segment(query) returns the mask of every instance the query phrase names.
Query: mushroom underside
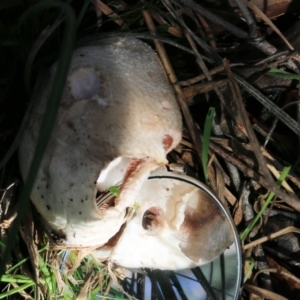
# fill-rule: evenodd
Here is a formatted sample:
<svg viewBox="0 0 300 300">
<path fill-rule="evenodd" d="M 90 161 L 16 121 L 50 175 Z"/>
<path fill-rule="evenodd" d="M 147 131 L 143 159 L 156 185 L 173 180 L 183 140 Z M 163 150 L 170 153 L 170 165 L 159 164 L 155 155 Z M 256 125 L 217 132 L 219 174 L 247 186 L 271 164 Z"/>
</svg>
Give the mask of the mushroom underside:
<svg viewBox="0 0 300 300">
<path fill-rule="evenodd" d="M 231 225 L 215 200 L 204 191 L 188 183 L 168 178 L 162 179 L 152 179 L 144 181 L 137 195 L 133 214 L 126 221 L 118 233 L 105 245 L 96 251 L 98 257 L 102 259 L 110 259 L 117 264 L 126 267 L 135 268 L 146 267 L 164 269 L 183 269 L 197 266 L 213 260 L 232 244 L 234 238 Z M 112 164 L 111 172 L 115 173 L 118 165 L 115 160 Z M 124 162 L 122 159 L 117 159 L 121 168 Z"/>
</svg>

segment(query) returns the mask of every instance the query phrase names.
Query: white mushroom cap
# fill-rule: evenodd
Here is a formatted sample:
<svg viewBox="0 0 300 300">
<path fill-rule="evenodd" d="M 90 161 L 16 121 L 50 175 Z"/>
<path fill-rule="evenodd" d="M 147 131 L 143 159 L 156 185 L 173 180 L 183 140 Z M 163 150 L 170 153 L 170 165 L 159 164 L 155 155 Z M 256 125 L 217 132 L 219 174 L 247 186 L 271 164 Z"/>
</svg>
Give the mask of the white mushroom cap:
<svg viewBox="0 0 300 300">
<path fill-rule="evenodd" d="M 49 229 L 65 238 L 65 247 L 91 247 L 103 245 L 118 232 L 125 220 L 126 208 L 134 205 L 136 195 L 152 169 L 167 163 L 166 154 L 178 144 L 181 138 L 181 115 L 172 90 L 157 56 L 149 46 L 138 40 L 121 38 L 107 40 L 100 44 L 76 49 L 73 54 L 68 79 L 61 102 L 56 123 L 54 128 L 31 195 L 31 199 L 45 221 Z M 124 190 L 113 205 L 105 210 L 98 210 L 95 201 L 101 181 L 100 173 L 113 161 L 120 157 L 128 160 L 123 166 L 129 166 L 132 158 L 143 161 L 134 175 L 139 179 L 132 180 L 129 175 L 123 184 Z M 26 178 L 35 148 L 43 115 L 47 113 L 45 107 L 51 88 L 56 68 L 55 64 L 51 71 L 48 85 L 41 97 L 40 102 L 33 115 L 31 123 L 23 138 L 19 153 L 22 177 Z"/>
</svg>

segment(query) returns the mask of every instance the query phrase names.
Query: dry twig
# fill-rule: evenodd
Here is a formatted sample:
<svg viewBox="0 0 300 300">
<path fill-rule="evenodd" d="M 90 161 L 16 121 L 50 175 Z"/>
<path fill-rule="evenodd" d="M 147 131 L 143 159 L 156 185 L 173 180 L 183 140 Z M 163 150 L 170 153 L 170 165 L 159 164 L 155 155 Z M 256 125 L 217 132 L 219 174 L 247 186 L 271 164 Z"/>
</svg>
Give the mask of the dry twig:
<svg viewBox="0 0 300 300">
<path fill-rule="evenodd" d="M 300 235 L 300 229 L 293 226 L 289 226 L 285 228 L 274 233 L 268 235 L 264 237 L 258 239 L 244 246 L 243 249 L 246 250 L 256 246 L 265 242 L 279 237 L 280 236 L 290 233 L 299 233 Z"/>
<path fill-rule="evenodd" d="M 282 296 L 277 294 L 277 293 L 272 292 L 265 289 L 259 288 L 259 287 L 247 284 L 244 284 L 244 289 L 245 289 L 251 293 L 255 294 L 265 299 L 284 300 L 288 300 L 288 299 Z"/>
<path fill-rule="evenodd" d="M 181 109 L 191 137 L 195 145 L 197 152 L 201 158 L 201 141 L 199 137 L 198 131 L 196 128 L 183 95 L 182 91 L 178 83 L 177 78 L 162 43 L 158 40 L 154 40 L 155 45 L 158 52 L 162 61 L 164 67 L 171 83 L 173 86 L 176 93 L 177 98 L 179 105 Z M 152 35 L 156 36 L 156 29 L 150 14 L 148 10 L 144 10 L 143 14 L 146 23 Z"/>
<path fill-rule="evenodd" d="M 266 183 L 266 188 L 273 192 L 284 201 L 288 204 L 295 209 L 300 212 L 300 200 L 296 197 L 291 196 L 285 193 L 277 187 L 267 167 L 266 162 L 261 152 L 260 148 L 261 148 L 258 142 L 253 130 L 246 111 L 242 101 L 242 98 L 237 84 L 234 79 L 226 60 L 225 59 L 224 64 L 226 73 L 229 78 L 229 83 L 232 91 L 234 102 L 235 100 L 236 105 L 242 116 L 243 124 L 242 130 L 245 130 L 249 138 L 252 148 L 257 160 L 262 174 Z"/>
</svg>

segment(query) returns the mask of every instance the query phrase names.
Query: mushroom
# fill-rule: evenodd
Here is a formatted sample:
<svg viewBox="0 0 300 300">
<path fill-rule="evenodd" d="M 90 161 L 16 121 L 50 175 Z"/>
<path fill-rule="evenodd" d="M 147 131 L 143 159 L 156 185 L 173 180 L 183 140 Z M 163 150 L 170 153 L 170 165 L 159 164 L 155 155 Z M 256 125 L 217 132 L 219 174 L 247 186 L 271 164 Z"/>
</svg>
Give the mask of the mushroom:
<svg viewBox="0 0 300 300">
<path fill-rule="evenodd" d="M 55 235 L 61 237 L 59 246 L 67 248 L 94 248 L 99 258 L 108 258 L 122 266 L 131 267 L 152 267 L 164 269 L 175 269 L 198 265 L 213 259 L 209 254 L 202 257 L 199 245 L 193 249 L 193 243 L 201 236 L 200 229 L 207 227 L 197 221 L 201 210 L 197 199 L 208 198 L 194 189 L 168 179 L 164 184 L 147 180 L 151 172 L 167 164 L 166 155 L 181 141 L 182 122 L 179 108 L 172 90 L 158 57 L 151 47 L 137 39 L 127 38 L 113 38 L 74 50 L 66 84 L 55 124 L 31 194 L 31 200 L 40 214 L 48 230 Z M 24 135 L 19 150 L 19 157 L 22 176 L 26 178 L 35 148 L 42 120 L 56 70 L 56 63 L 50 70 L 48 83 L 32 116 L 31 122 Z M 173 265 L 158 259 L 160 251 L 172 261 Z M 228 238 L 220 251 L 214 251 L 214 257 L 230 243 Z M 217 224 L 225 225 L 224 216 L 219 216 Z M 120 191 L 115 195 L 110 192 L 112 185 Z M 137 250 L 143 244 L 142 251 Z M 190 230 L 194 226 L 197 230 Z"/>
<path fill-rule="evenodd" d="M 68 76 L 55 125 L 30 198 L 45 221 L 49 230 L 64 238 L 66 247 L 81 247 L 100 246 L 107 242 L 109 238 L 118 232 L 126 217 L 126 208 L 133 206 L 141 184 L 148 176 L 151 170 L 167 163 L 166 154 L 176 146 L 181 139 L 181 115 L 171 87 L 155 52 L 146 44 L 137 39 L 109 39 L 99 44 L 79 48 L 74 51 Z M 31 123 L 24 135 L 19 151 L 21 174 L 25 178 L 28 171 L 38 136 L 42 118 L 45 113 L 45 105 L 49 95 L 56 69 L 56 64 L 51 69 L 48 85 L 41 97 L 40 104 L 36 109 L 32 117 Z M 112 185 L 116 184 L 122 179 L 123 189 L 118 197 L 104 209 L 97 209 L 96 198 Z M 108 174 L 113 165 L 121 159 L 122 163 L 119 174 Z"/>
</svg>

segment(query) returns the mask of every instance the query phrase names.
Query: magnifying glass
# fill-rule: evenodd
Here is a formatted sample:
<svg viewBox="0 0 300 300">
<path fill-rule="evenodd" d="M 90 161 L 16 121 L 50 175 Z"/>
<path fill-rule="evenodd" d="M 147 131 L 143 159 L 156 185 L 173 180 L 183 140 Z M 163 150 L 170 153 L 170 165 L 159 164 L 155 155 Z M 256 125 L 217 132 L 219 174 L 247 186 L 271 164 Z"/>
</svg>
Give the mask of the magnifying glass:
<svg viewBox="0 0 300 300">
<path fill-rule="evenodd" d="M 239 299 L 239 292 L 242 279 L 242 252 L 238 234 L 230 214 L 221 202 L 208 187 L 199 181 L 184 174 L 184 167 L 172 169 L 161 168 L 153 172 L 144 184 L 139 196 L 140 205 L 134 218 L 127 224 L 119 241 L 111 256 L 112 261 L 124 266 L 134 267 L 133 260 L 140 266 L 142 259 L 148 267 L 153 263 L 153 268 L 146 271 L 143 276 L 143 287 L 146 299 L 153 289 L 158 293 L 162 293 L 164 283 L 167 277 L 171 284 L 174 295 L 181 299 L 180 292 L 184 293 L 188 299 Z M 181 225 L 175 230 L 166 226 L 176 226 L 175 214 L 172 210 L 177 204 L 177 213 L 183 209 L 184 220 L 178 220 Z M 137 275 L 127 274 L 130 279 L 127 283 L 131 293 L 138 289 Z M 172 234 L 177 238 L 178 243 L 173 239 Z M 178 246 L 182 254 L 177 254 Z M 138 229 L 140 222 L 143 228 Z M 155 266 L 166 271 L 155 269 Z M 182 270 L 181 266 L 189 266 Z M 181 208 L 179 203 L 184 203 Z"/>
</svg>

